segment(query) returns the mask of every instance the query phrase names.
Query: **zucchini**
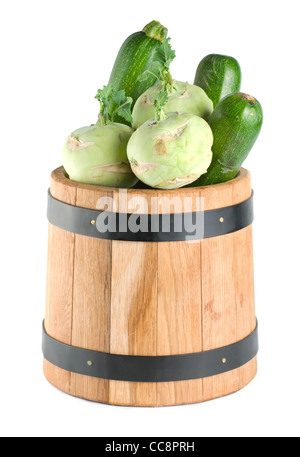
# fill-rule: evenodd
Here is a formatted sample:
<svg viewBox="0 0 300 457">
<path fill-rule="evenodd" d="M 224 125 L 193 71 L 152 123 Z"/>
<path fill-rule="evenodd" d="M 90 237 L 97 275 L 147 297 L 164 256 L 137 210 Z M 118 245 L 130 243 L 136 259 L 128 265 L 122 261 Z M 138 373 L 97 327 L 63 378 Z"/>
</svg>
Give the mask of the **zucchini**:
<svg viewBox="0 0 300 457">
<path fill-rule="evenodd" d="M 243 93 L 235 93 L 227 96 L 219 103 L 209 118 L 208 121 L 213 133 L 214 141 L 212 149 L 213 153 L 213 157 L 212 162 L 206 174 L 202 175 L 192 186 L 200 186 L 216 184 L 228 181 L 236 177 L 242 164 L 247 157 L 255 142 L 261 130 L 263 119 L 263 112 L 260 104 L 255 98 Z"/>
<path fill-rule="evenodd" d="M 202 88 L 213 102 L 215 108 L 221 99 L 230 94 L 239 92 L 241 84 L 241 71 L 239 63 L 233 57 L 215 54 L 212 54 L 205 57 L 200 63 L 197 69 L 194 84 Z"/>
<path fill-rule="evenodd" d="M 132 108 L 140 95 L 144 93 L 147 89 L 155 84 L 157 78 L 152 74 L 148 73 L 144 79 L 139 81 L 138 77 L 152 66 L 154 56 L 157 50 L 167 37 L 168 30 L 157 21 L 153 21 L 144 27 L 143 31 L 137 32 L 129 36 L 122 45 L 119 51 L 110 76 L 109 84 L 112 84 L 116 91 L 124 90 L 127 97 L 131 97 L 133 100 Z M 122 123 L 125 123 L 122 118 Z"/>
</svg>

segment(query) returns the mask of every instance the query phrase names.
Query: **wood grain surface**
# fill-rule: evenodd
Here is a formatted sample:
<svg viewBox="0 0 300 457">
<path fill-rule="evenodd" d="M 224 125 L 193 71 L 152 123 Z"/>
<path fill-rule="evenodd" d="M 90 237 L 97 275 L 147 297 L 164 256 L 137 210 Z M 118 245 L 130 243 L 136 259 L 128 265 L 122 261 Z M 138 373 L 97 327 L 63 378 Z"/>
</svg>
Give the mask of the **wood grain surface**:
<svg viewBox="0 0 300 457">
<path fill-rule="evenodd" d="M 53 337 L 65 343 L 84 348 L 117 354 L 150 356 L 180 354 L 205 351 L 233 343 L 244 338 L 255 329 L 254 279 L 253 268 L 252 226 L 231 234 L 195 242 L 175 242 L 153 243 L 109 241 L 71 234 L 49 224 L 48 267 L 45 324 L 47 332 Z M 137 406 L 165 406 L 200 402 L 223 396 L 238 391 L 256 376 L 256 358 L 241 368 L 216 376 L 197 380 L 161 383 L 141 383 L 104 380 L 67 372 L 44 360 L 44 373 L 49 382 L 65 392 L 85 399 L 118 405 Z M 53 172 L 51 178 L 51 193 L 55 198 L 73 205 L 93 209 L 108 209 L 112 211 L 148 213 L 152 207 L 152 213 L 165 213 L 172 201 L 171 212 L 186 212 L 199 210 L 199 204 L 207 210 L 229 206 L 246 200 L 251 194 L 250 173 L 243 168 L 235 180 L 215 186 L 164 191 L 136 189 L 123 190 L 80 184 L 68 180 L 61 167 Z"/>
</svg>

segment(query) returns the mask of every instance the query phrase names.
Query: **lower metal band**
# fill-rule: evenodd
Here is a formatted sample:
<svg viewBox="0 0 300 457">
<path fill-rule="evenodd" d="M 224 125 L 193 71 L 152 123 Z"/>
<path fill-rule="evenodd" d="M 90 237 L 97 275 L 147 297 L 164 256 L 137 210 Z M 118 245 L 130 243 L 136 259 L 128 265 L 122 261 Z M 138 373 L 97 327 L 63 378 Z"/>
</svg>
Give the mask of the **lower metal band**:
<svg viewBox="0 0 300 457">
<path fill-rule="evenodd" d="M 208 351 L 188 354 L 164 356 L 133 356 L 112 354 L 84 349 L 68 345 L 58 341 L 47 334 L 43 322 L 43 331 L 42 348 L 45 359 L 54 365 L 67 371 L 92 377 L 120 381 L 143 382 L 170 382 L 203 378 L 220 374 L 236 369 L 244 365 L 254 358 L 258 352 L 258 327 L 246 338 L 230 345 Z"/>
</svg>

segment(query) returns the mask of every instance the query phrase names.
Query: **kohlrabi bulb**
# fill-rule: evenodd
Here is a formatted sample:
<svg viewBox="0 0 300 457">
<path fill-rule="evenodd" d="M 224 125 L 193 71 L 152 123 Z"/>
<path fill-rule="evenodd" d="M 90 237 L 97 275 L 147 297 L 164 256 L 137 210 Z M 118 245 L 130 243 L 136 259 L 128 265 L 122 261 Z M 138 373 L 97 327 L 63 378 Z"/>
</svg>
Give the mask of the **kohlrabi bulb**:
<svg viewBox="0 0 300 457">
<path fill-rule="evenodd" d="M 213 142 L 213 134 L 207 122 L 198 116 L 188 113 L 169 113 L 165 115 L 165 119 L 157 121 L 153 119 L 147 121 L 133 133 L 128 143 L 127 152 L 131 167 L 136 176 L 144 183 L 154 188 L 165 189 L 176 189 L 187 185 L 195 181 L 203 174 L 207 171 L 212 159 L 212 153 L 211 149 Z"/>
<path fill-rule="evenodd" d="M 126 150 L 128 142 L 133 132 L 131 128 L 125 125 L 115 123 L 111 123 L 107 125 L 94 125 L 78 129 L 69 135 L 64 145 L 62 154 L 64 167 L 71 180 L 83 183 L 113 187 L 123 187 L 127 188 L 134 186 L 138 180 L 132 171 L 128 160 Z"/>
<path fill-rule="evenodd" d="M 206 119 L 213 112 L 213 104 L 202 88 L 183 82 L 173 80 L 172 90 L 168 95 L 168 101 L 164 108 L 165 113 L 172 112 L 184 112 L 193 114 Z M 133 128 L 135 129 L 151 118 L 155 117 L 155 111 L 154 102 L 158 93 L 162 90 L 163 86 L 162 84 L 157 84 L 150 88 L 143 94 L 138 99 L 134 107 L 132 115 L 133 117 Z"/>
</svg>

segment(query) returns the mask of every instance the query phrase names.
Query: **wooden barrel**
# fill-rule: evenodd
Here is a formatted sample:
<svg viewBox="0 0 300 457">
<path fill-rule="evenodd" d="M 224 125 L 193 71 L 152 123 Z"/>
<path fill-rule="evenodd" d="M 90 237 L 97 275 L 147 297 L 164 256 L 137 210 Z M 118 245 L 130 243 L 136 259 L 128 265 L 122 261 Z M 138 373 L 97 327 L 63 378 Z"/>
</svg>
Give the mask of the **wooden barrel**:
<svg viewBox="0 0 300 457">
<path fill-rule="evenodd" d="M 49 232 L 46 312 L 43 330 L 44 374 L 49 382 L 66 393 L 89 400 L 117 405 L 140 406 L 157 406 L 178 405 L 201 402 L 230 394 L 246 386 L 256 376 L 257 326 L 255 314 L 252 239 L 252 192 L 249 172 L 243 168 L 235 179 L 226 183 L 212 186 L 165 191 L 152 189 L 137 189 L 123 190 L 82 184 L 71 181 L 65 175 L 62 167 L 52 172 L 49 196 Z M 137 227 L 149 220 L 150 207 L 155 224 L 161 222 L 160 217 L 171 211 L 171 224 L 177 221 L 176 216 L 201 214 L 199 225 L 203 228 L 195 236 L 180 232 L 164 233 L 157 225 L 151 234 L 137 232 Z M 125 216 L 125 224 L 135 214 L 142 215 L 131 220 L 131 234 L 121 232 L 121 220 L 109 222 L 116 230 L 109 233 L 100 230 L 97 218 L 106 214 L 101 223 L 105 225 L 112 214 Z"/>
</svg>

